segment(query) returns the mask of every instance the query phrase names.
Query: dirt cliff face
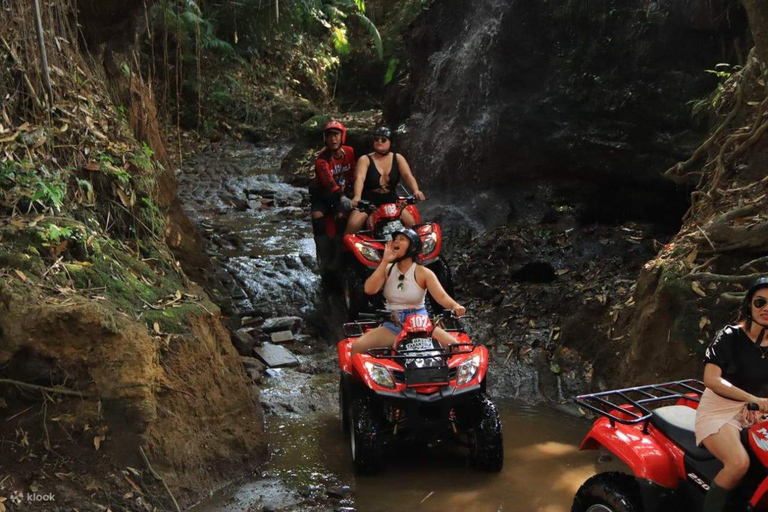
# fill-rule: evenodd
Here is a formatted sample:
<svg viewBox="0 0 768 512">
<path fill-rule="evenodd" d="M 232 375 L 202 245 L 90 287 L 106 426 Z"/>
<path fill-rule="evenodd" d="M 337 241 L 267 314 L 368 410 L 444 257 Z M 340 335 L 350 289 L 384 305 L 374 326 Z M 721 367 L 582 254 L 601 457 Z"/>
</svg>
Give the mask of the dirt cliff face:
<svg viewBox="0 0 768 512">
<path fill-rule="evenodd" d="M 0 21 L 0 29 L 9 43 L 0 47 L 0 61 L 15 63 L 0 78 L 0 85 L 9 92 L 0 106 L 0 278 L 0 413 L 4 416 L 1 438 L 11 440 L 0 449 L 0 467 L 14 467 L 13 476 L 0 483 L 2 494 L 35 488 L 56 494 L 57 506 L 140 508 L 148 503 L 172 509 L 171 499 L 156 476 L 161 477 L 184 507 L 266 459 L 260 403 L 247 383 L 245 371 L 222 324 L 220 311 L 182 269 L 180 261 L 202 261 L 191 224 L 178 207 L 172 170 L 167 159 L 151 95 L 136 73 L 121 80 L 102 67 L 102 59 L 86 59 L 69 22 L 75 18 L 68 1 L 50 5 L 51 15 L 43 19 L 55 108 L 47 110 L 45 98 L 34 94 L 43 90 L 36 45 L 29 44 L 24 27 L 32 26 L 32 7 L 22 6 Z M 81 24 L 101 24 L 123 37 L 117 24 L 124 8 L 136 9 L 142 2 L 82 3 Z M 92 39 L 90 49 L 100 56 L 114 51 L 112 39 Z"/>
<path fill-rule="evenodd" d="M 472 3 L 448 0 L 434 2 L 408 33 L 411 59 L 409 83 L 390 100 L 387 117 L 394 122 L 405 122 L 404 151 L 416 172 L 433 187 L 503 186 L 531 188 L 537 182 L 563 184 L 575 194 L 575 200 L 587 206 L 586 220 L 611 221 L 627 219 L 675 222 L 685 210 L 685 195 L 660 177 L 663 170 L 684 157 L 703 137 L 704 131 L 692 121 L 690 100 L 706 97 L 717 83 L 713 75 L 705 72 L 720 62 L 737 62 L 744 54 L 745 17 L 736 3 L 696 1 L 660 2 L 602 0 L 586 4 L 562 1 L 536 2 L 489 0 Z"/>
</svg>

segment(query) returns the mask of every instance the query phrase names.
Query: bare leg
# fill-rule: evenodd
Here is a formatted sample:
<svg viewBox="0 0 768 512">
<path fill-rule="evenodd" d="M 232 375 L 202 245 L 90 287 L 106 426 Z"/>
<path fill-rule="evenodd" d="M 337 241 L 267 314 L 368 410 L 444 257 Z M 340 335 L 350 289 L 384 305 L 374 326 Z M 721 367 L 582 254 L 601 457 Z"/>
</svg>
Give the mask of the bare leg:
<svg viewBox="0 0 768 512">
<path fill-rule="evenodd" d="M 439 327 L 434 327 L 432 334 L 433 338 L 438 341 L 438 342 L 443 348 L 447 348 L 451 345 L 458 343 L 458 340 L 451 335 L 443 329 Z"/>
<path fill-rule="evenodd" d="M 726 424 L 720 431 L 707 437 L 703 442 L 704 446 L 716 457 L 724 464 L 723 469 L 715 476 L 714 481 L 718 486 L 724 489 L 732 489 L 736 487 L 744 476 L 749 468 L 750 461 L 747 453 L 741 442 L 738 429 L 732 425 Z"/>
<path fill-rule="evenodd" d="M 411 227 L 415 224 L 415 220 L 411 213 L 406 210 L 403 210 L 400 217 L 402 224 L 406 227 Z"/>
<path fill-rule="evenodd" d="M 361 212 L 357 210 L 350 211 L 350 214 L 347 223 L 346 233 L 349 234 L 358 232 L 362 229 L 368 216 L 366 213 Z"/>
<path fill-rule="evenodd" d="M 396 339 L 396 335 L 386 328 L 381 326 L 369 331 L 352 343 L 351 353 L 354 355 L 358 353 L 362 353 L 373 348 L 392 347 Z"/>
</svg>

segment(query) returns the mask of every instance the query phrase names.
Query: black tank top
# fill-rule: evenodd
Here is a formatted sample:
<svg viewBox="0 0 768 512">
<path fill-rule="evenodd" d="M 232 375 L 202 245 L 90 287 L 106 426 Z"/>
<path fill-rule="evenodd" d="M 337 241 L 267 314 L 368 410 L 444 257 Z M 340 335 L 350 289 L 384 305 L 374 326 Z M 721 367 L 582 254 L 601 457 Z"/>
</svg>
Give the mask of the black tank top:
<svg viewBox="0 0 768 512">
<path fill-rule="evenodd" d="M 384 193 L 374 191 L 383 187 L 380 182 L 382 175 L 376 167 L 373 158 L 373 153 L 367 155 L 369 159 L 369 165 L 363 187 L 362 199 L 373 202 L 376 206 L 396 201 L 398 196 L 395 191 L 400 179 L 400 174 L 398 165 L 397 154 L 392 152 L 393 157 L 391 169 L 389 173 L 389 181 L 387 187 L 390 191 Z"/>
</svg>

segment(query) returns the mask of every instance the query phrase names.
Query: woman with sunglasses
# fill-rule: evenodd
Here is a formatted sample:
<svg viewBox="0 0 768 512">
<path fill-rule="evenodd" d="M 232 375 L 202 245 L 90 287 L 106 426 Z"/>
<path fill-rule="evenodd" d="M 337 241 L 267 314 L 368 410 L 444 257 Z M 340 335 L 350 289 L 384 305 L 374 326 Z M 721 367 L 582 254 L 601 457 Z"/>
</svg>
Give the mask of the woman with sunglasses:
<svg viewBox="0 0 768 512">
<path fill-rule="evenodd" d="M 724 510 L 731 490 L 737 486 L 749 469 L 750 459 L 740 439 L 740 431 L 758 421 L 763 413 L 768 413 L 768 388 L 768 339 L 765 334 L 768 323 L 768 277 L 760 277 L 746 292 L 739 314 L 737 325 L 727 326 L 719 332 L 705 354 L 704 382 L 706 387 L 697 410 L 695 428 L 696 442 L 703 445 L 723 463 L 724 467 L 715 477 L 704 501 L 703 512 L 719 512 Z M 758 403 L 759 411 L 746 411 L 747 403 Z"/>
<path fill-rule="evenodd" d="M 364 284 L 365 292 L 371 296 L 382 290 L 387 303 L 387 309 L 392 312 L 392 319 L 369 331 L 352 343 L 352 355 L 365 352 L 373 348 L 392 347 L 401 331 L 403 323 L 408 316 L 416 314 L 428 315 L 424 302 L 427 290 L 436 301 L 459 317 L 465 315 L 466 309 L 450 297 L 431 270 L 418 264 L 416 260 L 422 249 L 421 239 L 415 231 L 406 228 L 393 233 L 393 239 L 386 244 L 381 263 Z M 441 328 L 435 327 L 432 333 L 433 338 L 444 347 L 457 343 L 456 339 Z"/>
<path fill-rule="evenodd" d="M 361 199 L 371 202 L 377 207 L 383 204 L 396 202 L 398 197 L 396 189 L 401 179 L 411 190 L 417 200 L 425 200 L 424 194 L 420 191 L 417 183 L 405 158 L 401 155 L 392 151 L 392 132 L 387 126 L 379 126 L 374 132 L 374 151 L 359 158 L 356 165 L 354 184 L 354 194 L 351 207 L 355 208 Z M 349 215 L 346 233 L 355 233 L 362 228 L 369 214 L 354 209 Z M 411 214 L 405 210 L 401 214 L 402 224 L 410 228 L 415 222 Z"/>
</svg>

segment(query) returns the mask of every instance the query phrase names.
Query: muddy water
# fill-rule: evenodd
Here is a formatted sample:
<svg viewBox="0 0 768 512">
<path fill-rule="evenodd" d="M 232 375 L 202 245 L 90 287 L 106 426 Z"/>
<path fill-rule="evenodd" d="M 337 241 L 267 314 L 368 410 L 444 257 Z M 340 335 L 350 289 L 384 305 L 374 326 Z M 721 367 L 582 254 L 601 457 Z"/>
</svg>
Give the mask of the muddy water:
<svg viewBox="0 0 768 512">
<path fill-rule="evenodd" d="M 466 448 L 443 445 L 413 449 L 395 448 L 388 454 L 384 472 L 376 477 L 356 477 L 352 471 L 348 442 L 339 422 L 337 396 L 338 377 L 332 324 L 320 332 L 309 332 L 316 349 L 311 355 L 299 356 L 301 364 L 297 369 L 268 370 L 262 380 L 261 400 L 265 411 L 271 460 L 252 477 L 195 507 L 196 512 L 357 510 L 362 511 L 420 510 L 429 511 L 568 511 L 576 488 L 596 470 L 597 453 L 578 451 L 578 444 L 590 424 L 542 406 L 532 406 L 495 396 L 502 415 L 505 446 L 505 468 L 498 474 L 479 473 L 468 467 Z M 320 295 L 320 282 L 314 274 L 314 249 L 306 213 L 306 198 L 303 192 L 284 184 L 277 175 L 281 159 L 288 147 L 278 145 L 269 147 L 219 146 L 197 155 L 179 175 L 179 194 L 187 211 L 206 237 L 209 252 L 235 285 L 231 291 L 240 313 L 255 309 L 281 315 L 288 313 L 311 315 L 316 304 L 334 302 L 314 299 Z M 342 318 L 340 311 L 330 311 L 332 318 Z"/>
</svg>

